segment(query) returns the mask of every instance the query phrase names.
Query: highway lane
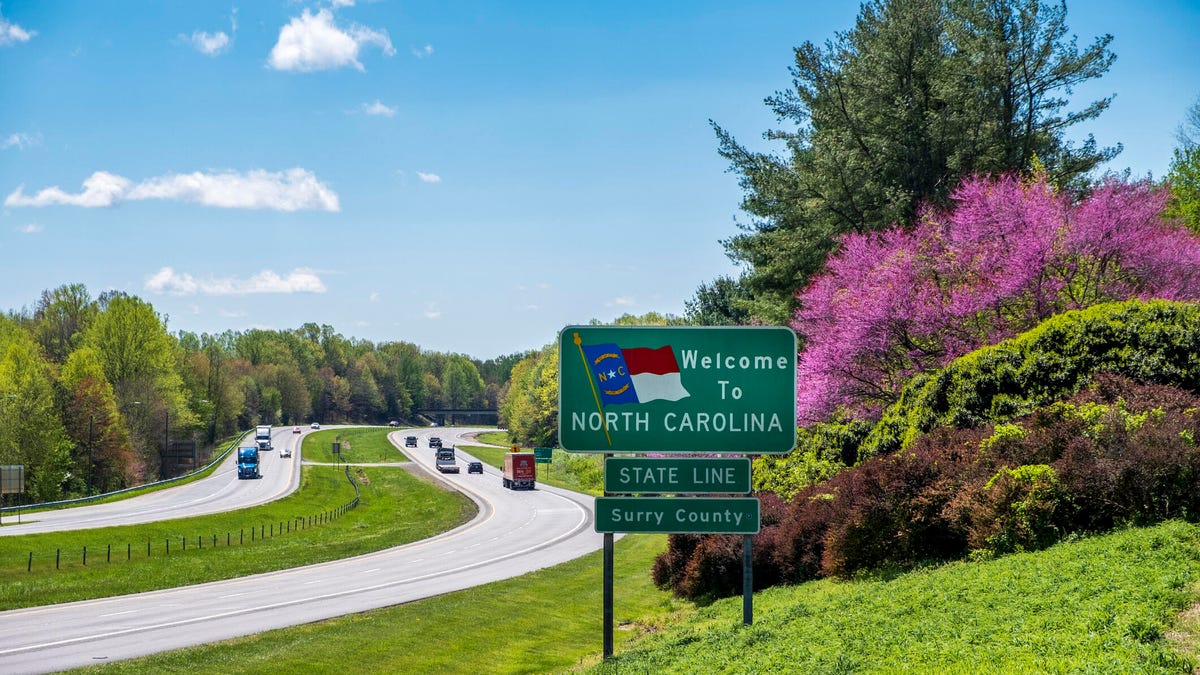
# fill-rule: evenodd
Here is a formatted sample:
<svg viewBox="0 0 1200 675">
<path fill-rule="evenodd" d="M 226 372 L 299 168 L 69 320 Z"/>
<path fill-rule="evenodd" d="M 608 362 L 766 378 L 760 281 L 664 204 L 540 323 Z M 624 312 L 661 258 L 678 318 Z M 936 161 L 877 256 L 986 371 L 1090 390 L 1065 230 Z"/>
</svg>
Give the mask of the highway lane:
<svg viewBox="0 0 1200 675">
<path fill-rule="evenodd" d="M 230 511 L 266 503 L 283 497 L 298 488 L 300 477 L 300 446 L 302 438 L 315 431 L 303 425 L 301 434 L 295 434 L 292 426 L 272 428 L 273 451 L 260 453 L 263 478 L 254 480 L 238 480 L 236 470 L 236 452 L 230 454 L 210 476 L 193 482 L 114 502 L 50 511 L 21 514 L 19 525 L 17 514 L 5 514 L 0 536 L 11 536 L 32 533 L 86 529 L 148 522 Z M 293 448 L 293 458 L 281 458 L 278 451 L 285 446 Z M 240 442 L 246 446 L 253 443 L 253 431 Z"/>
<path fill-rule="evenodd" d="M 479 506 L 479 514 L 469 523 L 431 539 L 349 559 L 184 588 L 0 613 L 0 673 L 39 673 L 131 657 L 285 627 L 415 600 L 519 575 L 579 557 L 602 547 L 602 536 L 593 531 L 590 497 L 542 486 L 533 491 L 514 492 L 501 487 L 499 472 L 487 466 L 483 475 L 465 473 L 465 462 L 473 458 L 459 451 L 462 474 L 444 476 L 446 481 L 472 498 Z M 469 444 L 466 429 L 436 428 L 416 431 L 400 430 L 390 435 L 400 454 L 404 435 L 418 435 L 418 448 L 407 451 L 416 464 L 436 476 L 427 438 L 439 434 L 447 445 Z"/>
</svg>

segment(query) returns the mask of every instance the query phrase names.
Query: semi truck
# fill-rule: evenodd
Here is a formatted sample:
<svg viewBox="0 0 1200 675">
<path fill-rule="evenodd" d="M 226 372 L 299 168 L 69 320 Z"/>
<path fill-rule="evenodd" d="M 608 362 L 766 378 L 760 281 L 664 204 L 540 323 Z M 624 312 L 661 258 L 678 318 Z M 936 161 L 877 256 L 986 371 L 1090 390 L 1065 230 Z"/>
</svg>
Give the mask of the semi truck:
<svg viewBox="0 0 1200 675">
<path fill-rule="evenodd" d="M 444 473 L 459 473 L 459 467 L 455 458 L 455 452 L 453 447 L 446 448 L 442 447 L 437 450 L 435 463 L 438 471 Z"/>
<path fill-rule="evenodd" d="M 270 425 L 258 425 L 256 428 L 255 438 L 258 449 L 262 451 L 268 451 L 272 450 L 271 432 L 272 428 Z"/>
<path fill-rule="evenodd" d="M 505 488 L 516 490 L 530 490 L 535 489 L 536 477 L 536 471 L 535 454 L 531 452 L 508 452 L 504 454 L 503 476 L 502 483 Z"/>
<path fill-rule="evenodd" d="M 259 449 L 256 447 L 239 447 L 237 457 L 238 479 L 254 478 L 253 479 L 261 478 L 259 459 Z"/>
</svg>

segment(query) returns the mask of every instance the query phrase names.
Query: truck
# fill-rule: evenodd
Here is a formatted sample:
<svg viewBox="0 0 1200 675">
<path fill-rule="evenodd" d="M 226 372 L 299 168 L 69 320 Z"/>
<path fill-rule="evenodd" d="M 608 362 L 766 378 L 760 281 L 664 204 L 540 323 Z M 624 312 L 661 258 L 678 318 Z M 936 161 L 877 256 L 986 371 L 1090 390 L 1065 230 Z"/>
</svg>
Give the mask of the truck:
<svg viewBox="0 0 1200 675">
<path fill-rule="evenodd" d="M 256 447 L 239 447 L 237 457 L 238 479 L 244 479 L 251 478 L 256 479 L 261 477 L 259 461 L 259 449 Z"/>
<path fill-rule="evenodd" d="M 438 471 L 442 473 L 459 473 L 459 467 L 456 461 L 454 447 L 447 448 L 442 447 L 437 450 L 435 463 Z"/>
<path fill-rule="evenodd" d="M 536 477 L 535 453 L 531 452 L 506 452 L 504 456 L 503 475 L 502 483 L 503 487 L 514 490 L 530 490 L 535 489 Z"/>
<path fill-rule="evenodd" d="M 269 451 L 273 449 L 271 438 L 271 433 L 272 427 L 269 425 L 258 425 L 256 428 L 255 439 L 258 449 L 262 451 Z"/>
</svg>

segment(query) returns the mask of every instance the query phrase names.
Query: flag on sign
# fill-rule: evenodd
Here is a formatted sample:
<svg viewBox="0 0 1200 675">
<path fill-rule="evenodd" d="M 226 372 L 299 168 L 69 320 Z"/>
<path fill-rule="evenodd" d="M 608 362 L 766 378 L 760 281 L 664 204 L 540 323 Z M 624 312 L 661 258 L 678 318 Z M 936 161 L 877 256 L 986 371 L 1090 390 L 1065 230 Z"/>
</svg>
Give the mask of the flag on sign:
<svg viewBox="0 0 1200 675">
<path fill-rule="evenodd" d="M 681 383 L 679 366 L 670 345 L 655 349 L 647 348 L 622 348 L 612 343 L 582 346 L 604 405 L 642 403 L 655 400 L 675 401 L 690 396 Z"/>
</svg>

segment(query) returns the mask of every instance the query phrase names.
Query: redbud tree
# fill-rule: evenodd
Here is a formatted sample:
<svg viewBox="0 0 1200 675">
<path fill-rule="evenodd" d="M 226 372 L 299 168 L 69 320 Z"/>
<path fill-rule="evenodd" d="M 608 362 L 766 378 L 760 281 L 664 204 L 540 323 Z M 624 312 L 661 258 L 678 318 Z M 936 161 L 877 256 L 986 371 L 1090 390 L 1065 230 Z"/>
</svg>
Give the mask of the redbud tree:
<svg viewBox="0 0 1200 675">
<path fill-rule="evenodd" d="M 1107 301 L 1145 299 L 1195 300 L 1200 297 L 1200 236 L 1159 218 L 1169 194 L 1145 181 L 1106 180 L 1084 198 L 1074 199 L 1039 179 L 1028 181 L 1009 175 L 996 178 L 974 177 L 959 184 L 947 211 L 923 210 L 913 225 L 878 232 L 845 235 L 820 276 L 797 294 L 800 305 L 791 324 L 807 343 L 798 363 L 797 416 L 801 425 L 823 420 L 838 411 L 851 417 L 871 419 L 896 398 L 904 384 L 915 374 L 942 366 L 960 355 L 1026 331 L 1054 314 Z"/>
</svg>

